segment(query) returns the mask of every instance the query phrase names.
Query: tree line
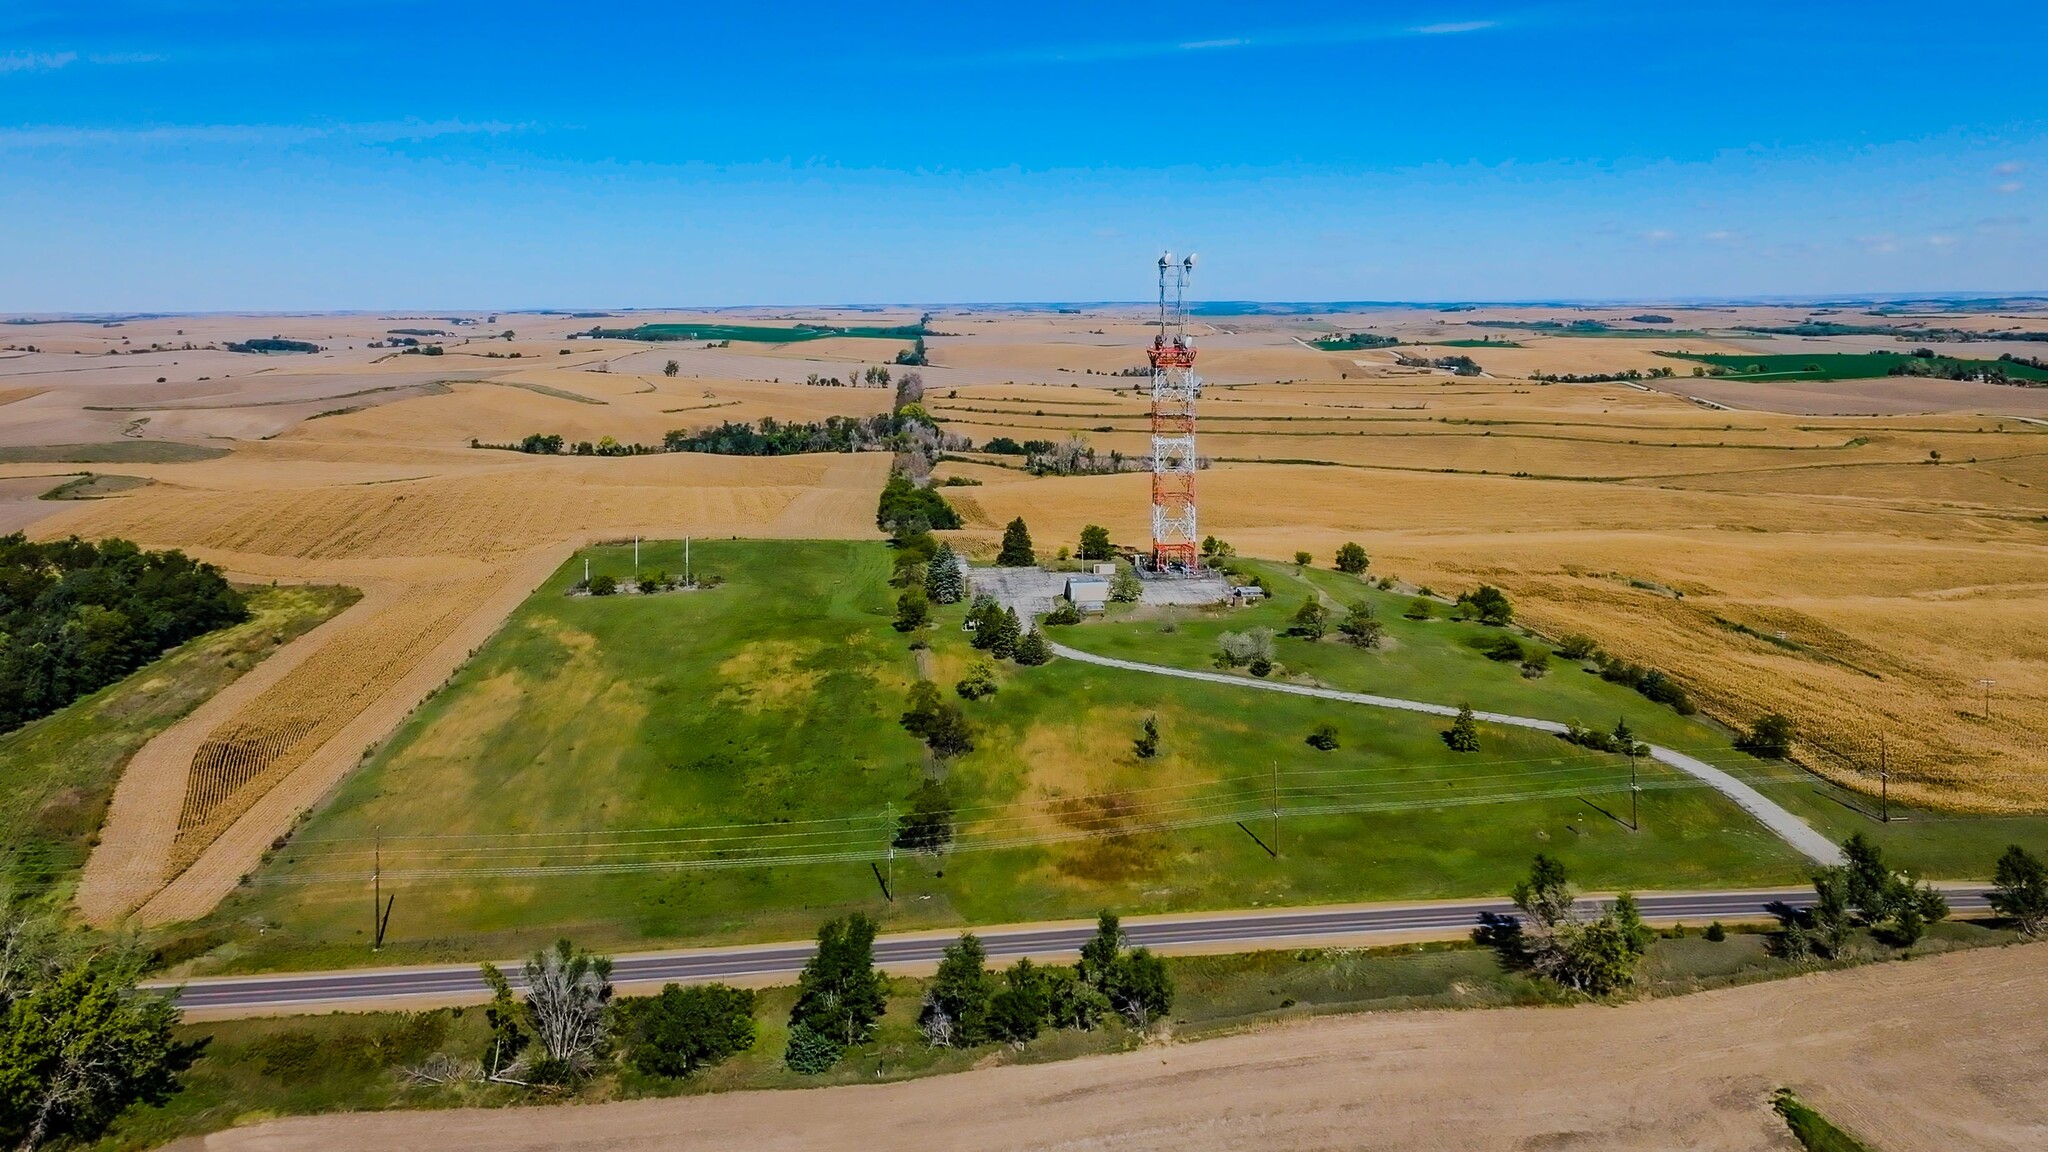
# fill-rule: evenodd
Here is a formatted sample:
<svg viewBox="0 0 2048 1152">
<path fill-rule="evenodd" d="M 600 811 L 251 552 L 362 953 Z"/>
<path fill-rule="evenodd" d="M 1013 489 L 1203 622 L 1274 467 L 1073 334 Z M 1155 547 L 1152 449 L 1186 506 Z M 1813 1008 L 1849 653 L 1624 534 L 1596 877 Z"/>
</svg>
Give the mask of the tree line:
<svg viewBox="0 0 2048 1152">
<path fill-rule="evenodd" d="M 190 559 L 179 551 L 145 551 L 130 541 L 112 538 L 95 543 L 73 538 L 36 544 L 17 533 L 0 538 L 0 730 L 9 729 L 54 711 L 125 676 L 180 643 L 249 617 L 245 602 L 216 567 Z"/>
</svg>

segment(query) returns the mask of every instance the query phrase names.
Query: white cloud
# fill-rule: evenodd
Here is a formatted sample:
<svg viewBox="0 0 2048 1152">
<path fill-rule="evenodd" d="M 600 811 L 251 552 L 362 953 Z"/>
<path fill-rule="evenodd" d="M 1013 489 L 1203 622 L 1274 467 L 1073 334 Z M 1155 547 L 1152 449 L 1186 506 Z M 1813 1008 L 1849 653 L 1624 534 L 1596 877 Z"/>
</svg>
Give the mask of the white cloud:
<svg viewBox="0 0 2048 1152">
<path fill-rule="evenodd" d="M 1488 20 L 1449 22 L 1426 25 L 1411 29 L 1416 35 L 1441 35 L 1466 33 L 1484 30 L 1495 27 L 1497 22 Z"/>
<path fill-rule="evenodd" d="M 1742 239 L 1741 233 L 1730 230 L 1715 230 L 1705 234 L 1703 238 L 1711 243 L 1735 243 Z"/>
<path fill-rule="evenodd" d="M 2015 175 L 2025 170 L 2026 166 L 2024 162 L 2018 161 L 2009 161 L 1998 164 L 1993 168 L 1993 172 L 1998 175 L 2005 176 Z"/>
<path fill-rule="evenodd" d="M 1674 234 L 1670 230 L 1664 229 L 1653 229 L 1643 233 L 1643 239 L 1651 243 L 1661 243 L 1672 239 Z"/>
<path fill-rule="evenodd" d="M 1896 252 L 1899 246 L 1896 235 L 1887 233 L 1862 236 L 1856 238 L 1856 243 L 1872 254 L 1887 254 Z"/>
<path fill-rule="evenodd" d="M 2022 190 L 2025 186 L 2022 182 L 2015 180 L 2007 181 L 1996 186 L 1996 190 L 2002 194 L 2013 194 Z"/>
<path fill-rule="evenodd" d="M 39 53 L 14 51 L 0 56 L 0 74 L 19 72 L 57 70 L 75 62 L 79 58 L 75 52 Z"/>
<path fill-rule="evenodd" d="M 1956 237 L 1944 234 L 1938 234 L 1927 236 L 1926 241 L 1928 245 L 1937 249 L 1945 250 L 1955 245 Z"/>
</svg>

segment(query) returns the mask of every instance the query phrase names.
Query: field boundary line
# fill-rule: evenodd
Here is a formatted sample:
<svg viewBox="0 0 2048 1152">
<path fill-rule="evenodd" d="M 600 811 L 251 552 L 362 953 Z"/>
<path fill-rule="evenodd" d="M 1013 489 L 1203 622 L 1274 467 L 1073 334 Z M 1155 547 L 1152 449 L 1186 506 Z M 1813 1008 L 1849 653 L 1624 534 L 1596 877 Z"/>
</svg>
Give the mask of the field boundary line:
<svg viewBox="0 0 2048 1152">
<path fill-rule="evenodd" d="M 143 904 L 136 916 L 145 927 L 196 919 L 210 912 L 259 866 L 273 841 L 290 829 L 301 811 L 315 807 L 362 762 L 362 750 L 384 741 L 434 691 L 467 662 L 474 651 L 495 634 L 512 612 L 583 543 L 579 540 L 566 540 L 533 550 L 498 568 L 495 587 L 416 665 L 271 788 L 198 855 L 194 862 Z"/>
<path fill-rule="evenodd" d="M 1834 865 L 1845 862 L 1839 848 L 1825 836 L 1744 781 L 1702 759 L 1652 744 L 1650 758 L 1694 777 L 1721 793 L 1800 853 L 1819 864 Z M 1303 685 L 1257 680 L 1103 656 L 1075 649 L 1047 638 L 1049 646 L 1057 655 L 1098 666 L 1257 690 L 1277 692 L 1381 708 L 1456 717 L 1459 709 L 1448 705 Z M 1568 726 L 1556 721 L 1474 710 L 1477 720 L 1558 734 L 1564 733 Z"/>
<path fill-rule="evenodd" d="M 357 582 L 361 599 L 275 651 L 135 751 L 117 781 L 97 843 L 88 856 L 73 900 L 82 915 L 93 927 L 108 928 L 146 902 L 165 885 L 193 759 L 207 738 L 356 621 L 381 611 L 397 592 L 388 582 Z"/>
</svg>

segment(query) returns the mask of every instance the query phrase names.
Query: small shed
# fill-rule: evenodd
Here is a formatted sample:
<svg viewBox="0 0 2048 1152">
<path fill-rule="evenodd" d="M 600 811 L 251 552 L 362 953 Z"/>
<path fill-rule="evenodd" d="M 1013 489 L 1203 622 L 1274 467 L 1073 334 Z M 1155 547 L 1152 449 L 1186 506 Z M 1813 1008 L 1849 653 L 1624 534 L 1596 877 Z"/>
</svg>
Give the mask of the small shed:
<svg viewBox="0 0 2048 1152">
<path fill-rule="evenodd" d="M 1063 597 L 1080 610 L 1098 612 L 1105 609 L 1109 596 L 1110 584 L 1107 579 L 1091 574 L 1069 576 L 1062 593 Z"/>
</svg>

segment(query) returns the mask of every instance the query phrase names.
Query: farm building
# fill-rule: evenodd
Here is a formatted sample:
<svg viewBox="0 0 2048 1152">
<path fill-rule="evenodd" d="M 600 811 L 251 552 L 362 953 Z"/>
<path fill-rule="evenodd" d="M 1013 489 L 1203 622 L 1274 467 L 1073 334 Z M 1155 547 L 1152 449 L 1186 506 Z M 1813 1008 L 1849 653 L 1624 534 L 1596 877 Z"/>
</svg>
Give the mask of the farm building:
<svg viewBox="0 0 2048 1152">
<path fill-rule="evenodd" d="M 1069 576 L 1061 595 L 1078 609 L 1085 612 L 1099 612 L 1104 610 L 1108 601 L 1110 585 L 1108 580 L 1100 576 L 1091 574 Z"/>
</svg>

